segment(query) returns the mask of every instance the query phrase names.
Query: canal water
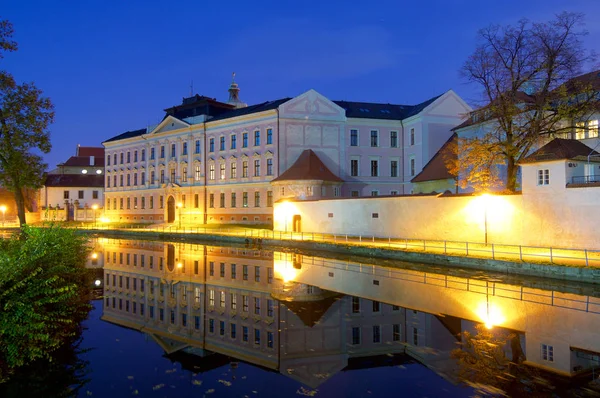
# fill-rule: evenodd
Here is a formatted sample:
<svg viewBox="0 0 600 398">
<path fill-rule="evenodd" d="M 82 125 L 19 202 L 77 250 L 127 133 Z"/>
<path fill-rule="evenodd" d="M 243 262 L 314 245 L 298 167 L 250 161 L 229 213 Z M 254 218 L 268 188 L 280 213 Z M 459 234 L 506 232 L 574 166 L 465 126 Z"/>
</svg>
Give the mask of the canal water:
<svg viewBox="0 0 600 398">
<path fill-rule="evenodd" d="M 413 264 L 344 257 L 328 258 L 319 254 L 271 250 L 252 244 L 239 247 L 180 242 L 165 242 L 96 238 L 91 266 L 96 268 L 95 286 L 99 293 L 83 332 L 75 360 L 70 358 L 68 369 L 78 369 L 74 377 L 64 379 L 79 397 L 290 397 L 295 396 L 350 397 L 460 397 L 483 396 L 595 396 L 600 347 L 600 294 L 594 286 L 537 279 L 520 278 Z"/>
</svg>

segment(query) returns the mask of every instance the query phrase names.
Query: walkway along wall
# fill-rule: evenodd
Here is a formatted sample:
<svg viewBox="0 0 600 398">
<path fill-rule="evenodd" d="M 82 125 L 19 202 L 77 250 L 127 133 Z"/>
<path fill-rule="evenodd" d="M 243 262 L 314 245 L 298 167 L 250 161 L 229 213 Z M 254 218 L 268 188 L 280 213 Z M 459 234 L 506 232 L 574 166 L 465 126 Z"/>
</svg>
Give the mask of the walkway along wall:
<svg viewBox="0 0 600 398">
<path fill-rule="evenodd" d="M 276 203 L 274 210 L 274 229 L 278 231 L 296 231 L 398 238 L 479 242 L 483 243 L 487 237 L 487 243 L 600 250 L 600 240 L 595 237 L 596 226 L 600 224 L 600 188 L 569 188 L 550 194 L 533 192 L 520 195 L 446 196 L 427 195 L 423 196 L 377 197 L 311 201 L 289 201 Z"/>
</svg>

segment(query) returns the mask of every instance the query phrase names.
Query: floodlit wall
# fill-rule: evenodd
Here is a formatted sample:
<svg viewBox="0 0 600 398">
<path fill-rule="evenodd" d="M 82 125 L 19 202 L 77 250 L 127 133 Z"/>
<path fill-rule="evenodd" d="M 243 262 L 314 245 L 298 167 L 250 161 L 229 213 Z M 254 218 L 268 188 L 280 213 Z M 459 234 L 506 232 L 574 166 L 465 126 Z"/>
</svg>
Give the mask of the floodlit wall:
<svg viewBox="0 0 600 398">
<path fill-rule="evenodd" d="M 600 249 L 600 241 L 594 237 L 600 221 L 600 214 L 597 210 L 600 199 L 600 188 L 563 188 L 559 190 L 531 190 L 521 195 L 457 196 L 442 197 L 434 196 L 417 196 L 285 202 L 276 202 L 274 212 L 274 229 L 278 231 L 298 231 L 298 215 L 300 219 L 300 232 L 310 232 L 415 239 L 484 242 L 487 228 L 488 243 L 534 246 Z"/>
</svg>

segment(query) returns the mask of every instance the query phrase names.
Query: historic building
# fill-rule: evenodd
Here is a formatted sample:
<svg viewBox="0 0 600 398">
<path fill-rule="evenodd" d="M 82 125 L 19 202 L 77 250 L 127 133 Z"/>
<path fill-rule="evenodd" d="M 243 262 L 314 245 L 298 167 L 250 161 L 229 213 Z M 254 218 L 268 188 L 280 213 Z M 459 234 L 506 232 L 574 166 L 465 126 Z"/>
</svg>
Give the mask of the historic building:
<svg viewBox="0 0 600 398">
<path fill-rule="evenodd" d="M 410 194 L 413 190 L 411 180 L 452 135 L 451 128 L 461 123 L 463 115 L 472 109 L 452 90 L 416 105 L 401 105 L 340 101 L 332 101 L 312 89 L 294 98 L 286 98 L 248 106 L 240 101 L 238 84 L 231 82 L 229 101 L 224 102 L 198 95 L 183 99 L 182 104 L 167 109 L 161 124 L 124 133 L 106 140 L 105 216 L 112 221 L 208 223 L 271 223 L 273 201 L 287 198 L 308 199 Z"/>
<path fill-rule="evenodd" d="M 40 211 L 42 220 L 71 220 L 92 221 L 100 216 L 100 210 L 104 204 L 103 192 L 104 188 L 104 147 L 84 147 L 77 145 L 76 154 L 63 163 L 58 164 L 56 168 L 47 173 L 44 186 L 40 191 L 39 198 Z"/>
</svg>

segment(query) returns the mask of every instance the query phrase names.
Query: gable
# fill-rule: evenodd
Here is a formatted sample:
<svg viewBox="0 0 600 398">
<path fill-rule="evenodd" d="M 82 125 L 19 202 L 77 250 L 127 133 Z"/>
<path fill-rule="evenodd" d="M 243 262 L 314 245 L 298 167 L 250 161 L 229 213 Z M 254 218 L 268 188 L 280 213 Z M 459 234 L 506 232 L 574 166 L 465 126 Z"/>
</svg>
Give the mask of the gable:
<svg viewBox="0 0 600 398">
<path fill-rule="evenodd" d="M 345 110 L 314 90 L 312 89 L 292 99 L 279 106 L 279 113 L 281 118 L 293 119 L 310 120 L 337 121 L 346 121 Z"/>
<path fill-rule="evenodd" d="M 188 127 L 189 124 L 169 115 L 158 125 L 148 134 L 159 134 Z"/>
<path fill-rule="evenodd" d="M 423 115 L 434 116 L 457 117 L 463 119 L 467 117 L 472 108 L 453 91 L 449 90 L 429 105 L 423 110 Z"/>
</svg>

